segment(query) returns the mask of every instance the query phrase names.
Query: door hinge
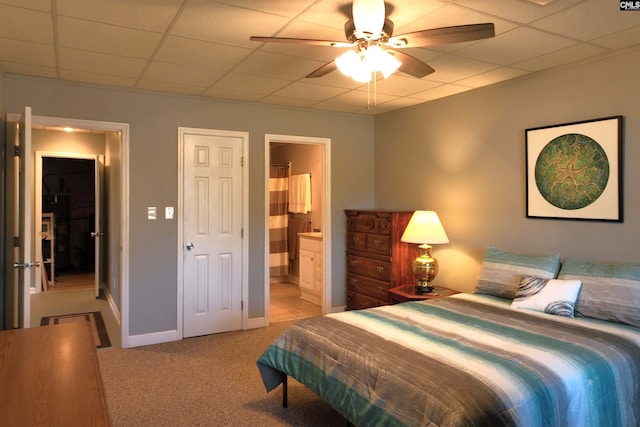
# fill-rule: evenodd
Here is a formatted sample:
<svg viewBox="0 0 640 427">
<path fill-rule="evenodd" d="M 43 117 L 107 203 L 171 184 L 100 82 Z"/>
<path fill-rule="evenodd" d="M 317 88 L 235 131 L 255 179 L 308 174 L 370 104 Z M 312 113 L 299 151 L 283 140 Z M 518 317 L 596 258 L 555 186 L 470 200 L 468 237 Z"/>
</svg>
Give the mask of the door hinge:
<svg viewBox="0 0 640 427">
<path fill-rule="evenodd" d="M 241 301 L 241 311 L 245 310 L 244 309 L 244 301 Z"/>
<path fill-rule="evenodd" d="M 244 231 L 243 227 L 240 231 L 241 237 L 241 239 L 244 238 Z"/>
<path fill-rule="evenodd" d="M 14 240 L 13 244 L 14 248 L 20 247 L 20 237 L 18 236 L 14 236 Z"/>
<path fill-rule="evenodd" d="M 245 159 L 243 155 L 241 158 L 241 167 L 244 167 L 244 163 Z"/>
<path fill-rule="evenodd" d="M 23 151 L 22 146 L 14 146 L 14 157 L 22 157 L 22 153 Z"/>
</svg>

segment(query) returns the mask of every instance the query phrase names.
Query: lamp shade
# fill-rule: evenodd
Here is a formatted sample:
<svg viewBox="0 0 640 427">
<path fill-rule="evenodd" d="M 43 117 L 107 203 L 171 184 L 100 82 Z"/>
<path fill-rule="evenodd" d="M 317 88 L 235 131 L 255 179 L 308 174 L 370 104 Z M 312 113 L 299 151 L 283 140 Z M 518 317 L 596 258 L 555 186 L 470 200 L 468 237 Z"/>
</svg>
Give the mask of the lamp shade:
<svg viewBox="0 0 640 427">
<path fill-rule="evenodd" d="M 430 211 L 417 210 L 413 214 L 400 240 L 407 243 L 430 244 L 441 244 L 450 242 L 436 212 Z"/>
</svg>

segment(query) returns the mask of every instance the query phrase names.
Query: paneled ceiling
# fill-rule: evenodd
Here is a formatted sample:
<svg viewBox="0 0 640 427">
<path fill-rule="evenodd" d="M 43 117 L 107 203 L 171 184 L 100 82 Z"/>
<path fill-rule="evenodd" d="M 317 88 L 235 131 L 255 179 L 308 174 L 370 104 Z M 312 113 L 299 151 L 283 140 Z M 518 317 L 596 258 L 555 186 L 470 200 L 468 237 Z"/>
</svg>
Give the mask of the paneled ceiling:
<svg viewBox="0 0 640 427">
<path fill-rule="evenodd" d="M 621 11 L 616 0 L 388 0 L 396 34 L 444 26 L 491 22 L 495 24 L 496 36 L 490 39 L 428 48 L 413 48 L 405 51 L 426 62 L 437 71 L 419 80 L 399 72 L 385 80 L 378 80 L 375 89 L 375 107 L 367 108 L 374 100 L 374 88 L 354 81 L 335 71 L 321 78 L 305 79 L 306 75 L 342 53 L 344 49 L 317 46 L 251 42 L 250 35 L 309 38 L 344 41 L 345 10 L 349 10 L 349 0 L 0 0 L 0 72 L 115 86 L 324 110 L 370 114 L 376 114 L 433 100 L 540 71 L 640 47 L 640 11 Z"/>
</svg>

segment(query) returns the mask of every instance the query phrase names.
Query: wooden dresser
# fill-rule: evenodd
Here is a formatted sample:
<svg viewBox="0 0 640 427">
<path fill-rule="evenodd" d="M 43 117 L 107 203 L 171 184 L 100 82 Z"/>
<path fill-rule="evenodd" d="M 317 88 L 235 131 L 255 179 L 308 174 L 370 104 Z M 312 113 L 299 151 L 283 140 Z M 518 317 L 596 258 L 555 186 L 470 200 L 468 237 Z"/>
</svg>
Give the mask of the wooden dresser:
<svg viewBox="0 0 640 427">
<path fill-rule="evenodd" d="M 346 268 L 347 274 L 347 310 L 373 307 L 392 303 L 388 293 L 389 288 L 404 284 L 413 283 L 415 279 L 411 269 L 412 262 L 419 254 L 418 245 L 401 242 L 400 239 L 414 211 L 404 212 L 368 210 L 346 210 L 347 236 L 346 244 L 347 250 Z"/>
<path fill-rule="evenodd" d="M 60 324 L 23 329 L 0 331 L 0 426 L 88 426 L 98 427 L 111 425 L 93 337 L 89 322 L 72 322 Z"/>
</svg>

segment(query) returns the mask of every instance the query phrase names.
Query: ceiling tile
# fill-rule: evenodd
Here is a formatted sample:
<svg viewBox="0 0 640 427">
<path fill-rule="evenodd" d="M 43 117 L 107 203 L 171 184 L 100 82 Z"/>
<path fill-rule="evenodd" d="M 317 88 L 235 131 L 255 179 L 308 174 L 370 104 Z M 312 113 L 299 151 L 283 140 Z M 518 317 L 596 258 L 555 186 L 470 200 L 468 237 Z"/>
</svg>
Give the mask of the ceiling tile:
<svg viewBox="0 0 640 427">
<path fill-rule="evenodd" d="M 182 4 L 184 0 L 146 0 L 124 1 L 86 0 L 57 0 L 57 12 L 62 16 L 81 18 L 97 22 L 119 25 L 131 28 L 141 29 L 149 31 L 162 32 L 166 31 Z"/>
<path fill-rule="evenodd" d="M 307 107 L 316 102 L 314 101 L 307 100 L 300 98 L 292 98 L 280 96 L 275 96 L 272 95 L 264 97 L 259 102 L 278 105 L 297 107 Z"/>
<path fill-rule="evenodd" d="M 387 9 L 395 25 L 395 34 L 431 28 L 486 22 L 494 22 L 497 36 L 491 39 L 421 48 L 406 48 L 405 53 L 432 66 L 436 72 L 419 80 L 400 72 L 378 82 L 374 88 L 349 79 L 336 70 L 322 77 L 307 79 L 307 74 L 332 61 L 346 50 L 305 44 L 261 43 L 248 40 L 254 35 L 345 41 L 344 25 L 351 13 L 351 0 L 0 0 L 0 72 L 50 77 L 113 86 L 138 87 L 150 90 L 361 114 L 373 115 L 519 77 L 528 73 L 572 65 L 586 59 L 640 50 L 640 13 L 619 11 L 617 3 L 603 0 L 554 0 L 544 5 L 528 0 L 388 0 Z M 379 106 L 368 108 L 374 101 L 374 93 Z"/>
<path fill-rule="evenodd" d="M 402 74 L 395 74 L 385 79 L 381 79 L 376 82 L 376 88 L 378 93 L 399 96 L 405 96 L 433 88 L 442 84 L 435 82 L 426 80 L 422 80 Z M 363 86 L 362 90 L 366 90 L 366 86 Z"/>
<path fill-rule="evenodd" d="M 194 85 L 183 84 L 172 82 L 163 82 L 143 79 L 138 82 L 136 86 L 137 88 L 156 91 L 175 93 L 191 95 L 198 95 L 204 91 L 206 87 Z"/>
<path fill-rule="evenodd" d="M 257 35 L 270 36 L 276 32 L 288 22 L 286 18 L 264 13 L 217 3 L 209 2 L 202 0 L 191 0 L 187 5 L 172 29 L 171 34 L 180 36 L 238 46 L 250 48 L 256 48 L 256 43 L 249 40 L 250 35 Z"/>
<path fill-rule="evenodd" d="M 96 73 L 86 72 L 75 70 L 60 70 L 61 78 L 68 80 L 94 84 L 111 86 L 134 87 L 137 79 L 118 76 Z"/>
<path fill-rule="evenodd" d="M 137 78 L 143 70 L 147 63 L 145 60 L 134 58 L 129 58 L 106 54 L 64 48 L 60 48 L 59 55 L 61 69 L 71 70 L 102 74 L 111 74 L 118 77 L 124 77 Z"/>
<path fill-rule="evenodd" d="M 460 85 L 473 88 L 477 88 L 494 84 L 521 76 L 528 73 L 524 70 L 506 67 L 501 67 L 475 76 L 457 81 L 456 83 Z"/>
<path fill-rule="evenodd" d="M 614 33 L 632 27 L 640 25 L 640 17 L 637 11 L 627 12 L 619 10 L 619 2 L 596 0 L 586 0 L 579 7 L 573 7 L 530 24 L 531 26 L 582 41 L 587 41 Z"/>
<path fill-rule="evenodd" d="M 223 72 L 204 69 L 175 64 L 165 63 L 166 62 L 152 61 L 141 76 L 145 80 L 169 83 L 172 82 L 181 85 L 190 85 L 202 87 L 208 87 L 224 74 Z"/>
<path fill-rule="evenodd" d="M 164 42 L 158 50 L 154 58 L 158 60 L 180 64 L 215 70 L 230 70 L 240 61 L 253 52 L 249 49 L 204 41 L 173 36 L 169 36 Z"/>
<path fill-rule="evenodd" d="M 429 62 L 429 65 L 436 71 L 426 77 L 430 80 L 446 83 L 449 83 L 489 71 L 498 67 L 496 65 L 454 55 L 446 55 Z"/>
<path fill-rule="evenodd" d="M 592 40 L 591 43 L 592 43 L 612 49 L 621 49 L 637 45 L 640 38 L 640 25 L 629 29 L 600 38 Z"/>
<path fill-rule="evenodd" d="M 282 79 L 252 75 L 244 75 L 237 73 L 227 73 L 213 85 L 213 89 L 219 90 L 223 89 L 245 91 L 260 94 L 268 94 L 278 90 L 290 84 L 290 81 Z"/>
<path fill-rule="evenodd" d="M 457 4 L 495 16 L 522 23 L 528 23 L 557 12 L 568 8 L 583 1 L 584 0 L 556 0 L 545 6 L 540 6 L 528 0 L 512 0 L 508 1 L 502 0 L 485 0 L 481 1 L 475 0 L 452 0 Z"/>
<path fill-rule="evenodd" d="M 239 90 L 232 89 L 211 87 L 203 92 L 202 95 L 210 97 L 228 99 L 244 101 L 257 101 L 264 96 L 264 94 Z"/>
<path fill-rule="evenodd" d="M 132 29 L 106 24 L 91 22 L 72 18 L 60 17 L 58 27 L 60 46 L 64 47 L 138 58 L 150 58 L 156 49 L 162 37 L 160 33 Z"/>
<path fill-rule="evenodd" d="M 272 0 L 268 1 L 260 0 L 216 0 L 216 2 L 238 7 L 259 11 L 290 18 L 294 18 L 310 6 L 316 0 Z"/>
<path fill-rule="evenodd" d="M 419 93 L 413 94 L 411 97 L 426 100 L 432 100 L 441 98 L 449 96 L 467 91 L 472 88 L 458 85 L 450 84 L 445 84 L 429 90 Z"/>
<path fill-rule="evenodd" d="M 321 101 L 327 100 L 346 92 L 348 90 L 338 88 L 300 82 L 296 82 L 274 93 L 274 95 L 279 96 L 293 98 L 301 98 L 310 100 Z"/>
<path fill-rule="evenodd" d="M 0 0 L 0 4 L 11 5 L 20 7 L 26 9 L 37 10 L 47 12 L 51 12 L 51 0 Z"/>
<path fill-rule="evenodd" d="M 17 63 L 2 61 L 0 63 L 0 67 L 4 72 L 9 73 L 29 75 L 54 78 L 58 77 L 56 69 L 53 67 L 48 67 L 35 65 L 31 65 L 22 63 Z"/>
<path fill-rule="evenodd" d="M 234 71 L 246 74 L 257 75 L 295 80 L 303 78 L 324 64 L 322 62 L 314 61 L 282 55 L 257 51 L 236 67 Z"/>
<path fill-rule="evenodd" d="M 607 50 L 599 47 L 582 43 L 558 51 L 543 55 L 514 64 L 515 67 L 531 71 L 538 71 L 559 66 L 572 62 L 581 60 L 590 57 L 599 55 L 607 52 Z"/>
<path fill-rule="evenodd" d="M 23 40 L 41 43 L 53 44 L 53 28 L 51 16 L 47 13 L 10 6 L 0 5 L 0 37 Z"/>
<path fill-rule="evenodd" d="M 0 38 L 0 58 L 9 62 L 13 62 L 28 65 L 33 65 L 51 67 L 56 67 L 55 58 L 54 46 L 26 41 Z"/>
<path fill-rule="evenodd" d="M 565 48 L 576 43 L 574 41 L 533 29 L 524 27 L 520 27 L 511 31 L 498 35 L 494 38 L 485 40 L 456 52 L 457 54 L 474 58 L 480 61 L 504 65 L 510 65 L 514 63 L 521 62 L 532 57 L 538 56 Z"/>
</svg>

